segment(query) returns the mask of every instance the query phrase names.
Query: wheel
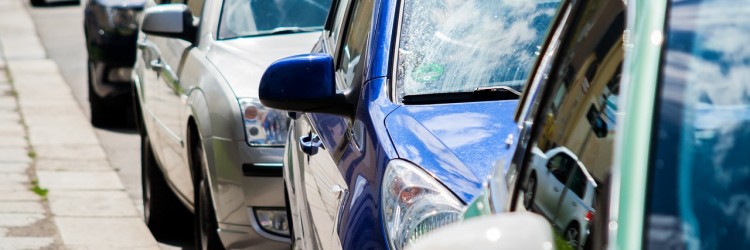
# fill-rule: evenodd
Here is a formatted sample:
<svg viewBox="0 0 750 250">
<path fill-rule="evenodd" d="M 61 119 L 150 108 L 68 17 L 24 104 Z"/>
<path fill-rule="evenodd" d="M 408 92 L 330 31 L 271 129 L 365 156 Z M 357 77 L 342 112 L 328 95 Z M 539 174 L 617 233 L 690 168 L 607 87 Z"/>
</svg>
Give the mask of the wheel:
<svg viewBox="0 0 750 250">
<path fill-rule="evenodd" d="M 536 180 L 536 174 L 532 173 L 527 183 L 523 198 L 523 204 L 527 211 L 531 211 L 533 207 L 534 197 L 535 199 L 536 185 L 537 187 Z"/>
<path fill-rule="evenodd" d="M 196 200 L 195 211 L 195 237 L 196 241 L 195 248 L 201 250 L 220 250 L 224 249 L 222 244 L 218 235 L 218 225 L 212 201 L 211 194 L 206 172 L 207 166 L 201 142 L 198 142 L 194 148 L 193 163 L 201 169 L 201 174 L 197 181 L 195 202 Z"/>
<path fill-rule="evenodd" d="M 580 232 L 578 228 L 578 224 L 576 222 L 572 222 L 566 229 L 564 232 L 564 237 L 566 241 L 570 244 L 573 249 L 578 249 Z"/>
<path fill-rule="evenodd" d="M 141 138 L 142 196 L 143 202 L 144 222 L 156 238 L 168 238 L 178 236 L 180 232 L 176 229 L 190 227 L 190 214 L 168 187 L 163 175 L 158 166 L 151 147 L 148 135 L 143 135 Z"/>
<path fill-rule="evenodd" d="M 31 5 L 34 6 L 42 6 L 46 4 L 47 3 L 43 0 L 30 0 Z"/>
</svg>

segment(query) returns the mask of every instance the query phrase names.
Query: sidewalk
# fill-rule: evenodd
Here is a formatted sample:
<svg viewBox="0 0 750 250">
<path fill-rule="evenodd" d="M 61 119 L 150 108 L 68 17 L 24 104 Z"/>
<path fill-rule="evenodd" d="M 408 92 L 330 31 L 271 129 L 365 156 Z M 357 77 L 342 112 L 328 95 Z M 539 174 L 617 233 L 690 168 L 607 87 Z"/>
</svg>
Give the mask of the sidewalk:
<svg viewBox="0 0 750 250">
<path fill-rule="evenodd" d="M 59 73 L 58 66 L 47 58 L 45 50 L 38 37 L 33 23 L 21 0 L 0 0 L 0 249 L 158 249 L 156 242 L 142 221 L 142 217 L 127 194 L 115 171 L 110 165 L 88 119 L 74 99 L 71 91 Z"/>
</svg>

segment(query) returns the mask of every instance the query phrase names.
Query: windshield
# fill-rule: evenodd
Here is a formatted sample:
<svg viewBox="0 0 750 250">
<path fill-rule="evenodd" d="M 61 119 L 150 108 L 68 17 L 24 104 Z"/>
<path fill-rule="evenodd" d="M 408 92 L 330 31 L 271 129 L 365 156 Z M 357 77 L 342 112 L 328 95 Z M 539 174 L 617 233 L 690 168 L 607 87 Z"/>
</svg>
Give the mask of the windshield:
<svg viewBox="0 0 750 250">
<path fill-rule="evenodd" d="M 396 83 L 399 100 L 405 96 L 458 92 L 471 92 L 479 88 L 502 86 L 508 86 L 517 91 L 521 91 L 536 58 L 544 37 L 561 1 L 520 0 L 432 0 L 430 1 L 405 1 L 400 33 Z"/>
<path fill-rule="evenodd" d="M 750 48 L 750 0 L 722 0 L 718 1 L 698 0 L 672 0 L 668 14 L 667 39 L 662 66 L 656 121 L 658 125 L 654 134 L 648 191 L 648 230 L 646 235 L 648 249 L 750 249 L 750 154 L 750 80 Z"/>
<path fill-rule="evenodd" d="M 331 4 L 331 0 L 225 0 L 223 6 L 220 21 L 218 35 L 218 39 L 227 39 L 241 37 L 288 33 L 305 32 L 321 30 L 326 19 Z"/>
</svg>

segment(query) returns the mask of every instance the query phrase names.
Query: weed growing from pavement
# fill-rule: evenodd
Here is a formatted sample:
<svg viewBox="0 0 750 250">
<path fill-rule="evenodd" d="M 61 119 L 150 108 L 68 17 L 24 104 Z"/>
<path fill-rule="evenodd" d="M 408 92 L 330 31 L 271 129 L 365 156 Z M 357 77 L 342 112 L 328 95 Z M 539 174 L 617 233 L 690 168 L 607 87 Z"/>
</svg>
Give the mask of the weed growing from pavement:
<svg viewBox="0 0 750 250">
<path fill-rule="evenodd" d="M 32 159 L 35 159 L 37 155 L 36 156 L 36 152 L 32 150 L 33 151 L 29 151 L 28 153 L 28 157 Z"/>
<path fill-rule="evenodd" d="M 37 180 L 33 180 L 31 181 L 32 187 L 30 190 L 38 195 L 44 199 L 46 199 L 47 193 L 48 193 L 48 189 L 40 187 Z"/>
</svg>

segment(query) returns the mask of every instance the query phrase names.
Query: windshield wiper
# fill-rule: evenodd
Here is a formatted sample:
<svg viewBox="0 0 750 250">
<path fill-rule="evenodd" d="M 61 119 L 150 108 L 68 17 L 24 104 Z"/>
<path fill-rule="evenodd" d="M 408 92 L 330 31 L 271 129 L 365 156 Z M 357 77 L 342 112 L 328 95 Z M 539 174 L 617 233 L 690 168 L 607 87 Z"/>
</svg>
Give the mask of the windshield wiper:
<svg viewBox="0 0 750 250">
<path fill-rule="evenodd" d="M 404 96 L 402 102 L 405 104 L 429 104 L 448 103 L 465 102 L 482 101 L 505 100 L 509 100 L 518 99 L 522 93 L 508 86 L 494 86 L 492 87 L 482 87 L 476 88 L 471 92 L 452 92 L 444 93 L 426 94 L 408 95 Z"/>
<path fill-rule="evenodd" d="M 247 35 L 236 37 L 233 38 L 245 38 L 263 36 L 272 35 L 287 34 L 300 33 L 313 32 L 322 30 L 322 27 L 278 27 L 271 30 L 259 31 L 258 33 Z"/>
</svg>

